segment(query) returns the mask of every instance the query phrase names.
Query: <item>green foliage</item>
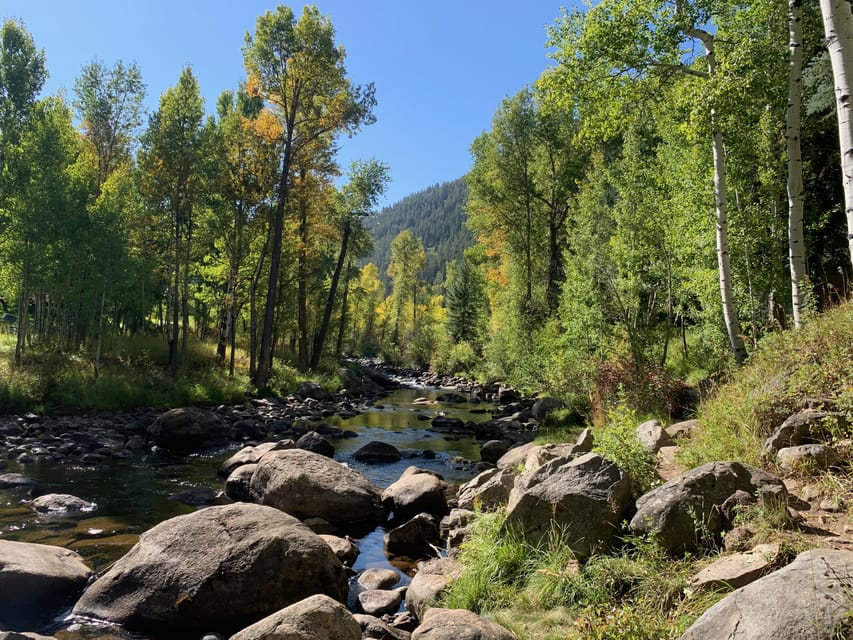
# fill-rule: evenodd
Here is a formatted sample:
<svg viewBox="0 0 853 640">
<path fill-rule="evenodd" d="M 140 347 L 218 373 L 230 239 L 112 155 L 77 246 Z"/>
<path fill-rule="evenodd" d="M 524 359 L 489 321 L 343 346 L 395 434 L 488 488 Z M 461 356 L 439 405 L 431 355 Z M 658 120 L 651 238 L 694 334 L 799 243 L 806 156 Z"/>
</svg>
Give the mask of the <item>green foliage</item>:
<svg viewBox="0 0 853 640">
<path fill-rule="evenodd" d="M 482 358 L 471 343 L 464 341 L 459 342 L 441 341 L 430 362 L 430 368 L 438 372 L 451 375 L 462 374 L 473 375 L 478 371 Z"/>
<path fill-rule="evenodd" d="M 636 429 L 642 421 L 635 411 L 623 405 L 616 407 L 608 412 L 605 424 L 594 432 L 595 451 L 605 458 L 615 463 L 632 478 L 634 494 L 638 496 L 661 483 L 656 473 L 657 464 L 655 456 L 647 451 L 637 438 Z"/>
</svg>

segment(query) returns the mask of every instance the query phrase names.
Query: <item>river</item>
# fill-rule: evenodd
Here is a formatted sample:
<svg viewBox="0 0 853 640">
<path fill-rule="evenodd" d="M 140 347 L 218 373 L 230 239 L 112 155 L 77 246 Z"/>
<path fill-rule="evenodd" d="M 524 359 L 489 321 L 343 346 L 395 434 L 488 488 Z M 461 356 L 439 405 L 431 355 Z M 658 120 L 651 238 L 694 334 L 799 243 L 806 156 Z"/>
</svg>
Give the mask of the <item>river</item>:
<svg viewBox="0 0 853 640">
<path fill-rule="evenodd" d="M 0 491 L 0 538 L 61 546 L 77 551 L 95 571 L 102 571 L 127 551 L 144 531 L 162 521 L 198 508 L 173 499 L 175 495 L 197 488 L 222 489 L 223 481 L 216 476 L 219 465 L 242 445 L 235 445 L 182 458 L 164 458 L 145 456 L 94 466 L 35 463 L 22 466 L 11 460 L 4 473 L 23 473 L 36 481 L 40 493 L 68 493 L 97 504 L 97 509 L 90 513 L 59 517 L 36 514 L 27 504 L 29 488 Z M 486 419 L 484 405 L 446 405 L 435 402 L 440 390 L 428 388 L 404 388 L 396 391 L 360 415 L 344 420 L 330 417 L 329 422 L 358 433 L 359 437 L 334 441 L 336 459 L 361 472 L 382 489 L 392 484 L 410 464 L 437 472 L 450 482 L 462 482 L 474 475 L 470 460 L 479 459 L 479 445 L 473 437 L 450 436 L 429 431 L 430 420 L 439 411 L 462 420 L 480 422 Z M 374 567 L 394 568 L 401 574 L 401 585 L 409 582 L 406 566 L 394 566 L 385 555 L 383 547 L 384 528 L 380 527 L 357 540 L 361 553 L 353 568 L 358 571 Z M 156 639 L 113 628 L 65 626 L 58 622 L 60 628 L 53 634 L 61 640 Z M 372 439 L 394 444 L 404 454 L 400 462 L 373 465 L 352 460 L 352 454 Z M 435 452 L 434 460 L 418 455 L 425 450 Z"/>
</svg>

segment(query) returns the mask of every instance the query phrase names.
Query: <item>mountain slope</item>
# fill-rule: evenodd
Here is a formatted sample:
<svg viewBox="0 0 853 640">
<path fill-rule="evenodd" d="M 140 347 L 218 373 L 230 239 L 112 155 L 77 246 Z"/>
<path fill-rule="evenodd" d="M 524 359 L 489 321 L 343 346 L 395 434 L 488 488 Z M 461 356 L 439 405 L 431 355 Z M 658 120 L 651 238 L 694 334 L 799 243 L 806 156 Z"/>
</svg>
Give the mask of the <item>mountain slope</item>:
<svg viewBox="0 0 853 640">
<path fill-rule="evenodd" d="M 427 255 L 426 266 L 422 278 L 431 285 L 443 282 L 448 261 L 461 258 L 464 250 L 474 242 L 472 236 L 465 224 L 464 206 L 468 190 L 462 178 L 456 180 L 438 184 L 404 198 L 395 204 L 385 208 L 368 221 L 368 226 L 374 238 L 374 251 L 366 261 L 372 262 L 379 268 L 382 278 L 387 281 L 386 273 L 390 259 L 391 242 L 401 231 L 408 229 L 423 242 Z"/>
</svg>

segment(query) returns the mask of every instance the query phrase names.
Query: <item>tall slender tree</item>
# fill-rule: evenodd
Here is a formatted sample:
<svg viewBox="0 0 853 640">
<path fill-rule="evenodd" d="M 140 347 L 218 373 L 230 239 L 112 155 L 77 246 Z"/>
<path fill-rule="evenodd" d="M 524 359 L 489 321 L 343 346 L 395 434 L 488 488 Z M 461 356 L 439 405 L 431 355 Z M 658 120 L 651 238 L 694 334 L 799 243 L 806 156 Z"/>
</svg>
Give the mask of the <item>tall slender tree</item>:
<svg viewBox="0 0 853 640">
<path fill-rule="evenodd" d="M 282 128 L 280 167 L 272 229 L 269 277 L 260 343 L 254 382 L 259 387 L 265 387 L 271 371 L 273 354 L 273 335 L 278 294 L 284 220 L 288 200 L 294 155 L 320 137 L 342 133 L 354 133 L 361 125 L 373 123 L 374 91 L 372 84 L 364 88 L 352 84 L 345 74 L 345 51 L 334 43 L 334 29 L 330 20 L 320 14 L 315 6 L 306 6 L 298 21 L 291 8 L 279 5 L 274 12 L 268 12 L 258 18 L 254 34 L 247 34 L 244 55 L 250 93 L 263 97 L 278 117 Z"/>
<path fill-rule="evenodd" d="M 151 206 L 157 210 L 168 220 L 171 231 L 171 251 L 168 342 L 169 346 L 169 369 L 173 373 L 187 365 L 187 346 L 189 327 L 189 273 L 194 227 L 194 211 L 201 180 L 199 168 L 203 152 L 204 136 L 202 124 L 203 104 L 198 83 L 190 67 L 186 67 L 182 72 L 176 86 L 169 89 L 161 96 L 159 109 L 152 115 L 148 130 L 143 134 L 140 161 L 143 174 L 143 190 Z"/>
</svg>

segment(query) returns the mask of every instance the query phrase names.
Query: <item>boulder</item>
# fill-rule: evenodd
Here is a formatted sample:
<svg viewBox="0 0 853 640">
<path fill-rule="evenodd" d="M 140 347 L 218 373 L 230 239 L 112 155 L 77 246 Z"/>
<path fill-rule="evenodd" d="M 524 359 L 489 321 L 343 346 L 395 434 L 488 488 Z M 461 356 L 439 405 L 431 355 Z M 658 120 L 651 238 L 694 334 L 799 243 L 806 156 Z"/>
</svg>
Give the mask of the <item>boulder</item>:
<svg viewBox="0 0 853 640">
<path fill-rule="evenodd" d="M 12 541 L 0 539 L 0 619 L 0 628 L 11 629 L 31 629 L 41 627 L 65 606 L 70 605 L 84 588 L 92 572 L 76 552 L 53 546 Z"/>
<path fill-rule="evenodd" d="M 460 486 L 457 497 L 457 504 L 460 509 L 473 510 L 479 509 L 485 511 L 495 510 L 506 505 L 515 480 L 515 475 L 511 469 L 507 468 L 487 469 L 468 482 Z"/>
<path fill-rule="evenodd" d="M 746 586 L 736 590 L 710 608 L 681 636 L 681 640 L 749 640 L 755 638 L 771 638 L 775 640 L 829 640 L 833 638 L 849 638 L 853 632 L 853 621 L 850 617 L 852 602 L 850 582 L 853 572 L 853 552 L 829 549 L 814 549 L 800 554 L 792 563 Z"/>
<path fill-rule="evenodd" d="M 280 440 L 282 441 L 264 443 L 254 446 L 248 446 L 241 449 L 224 462 L 223 462 L 218 471 L 218 476 L 226 478 L 235 470 L 241 466 L 251 464 L 256 464 L 262 456 L 271 451 L 276 450 L 285 450 L 295 448 L 296 444 L 291 440 Z"/>
<path fill-rule="evenodd" d="M 335 453 L 335 449 L 333 445 L 324 438 L 316 431 L 309 431 L 297 440 L 296 445 L 299 449 L 310 451 L 325 456 L 329 458 L 333 458 Z"/>
<path fill-rule="evenodd" d="M 843 413 L 837 412 L 830 412 L 812 409 L 806 409 L 788 417 L 764 442 L 764 453 L 765 457 L 772 457 L 779 449 L 816 441 L 827 429 L 826 421 L 832 421 L 841 426 L 847 423 Z"/>
<path fill-rule="evenodd" d="M 311 399 L 319 401 L 328 401 L 333 399 L 332 394 L 327 391 L 319 384 L 313 381 L 302 381 L 298 386 L 295 395 L 299 396 L 302 399 Z"/>
<path fill-rule="evenodd" d="M 429 560 L 418 565 L 418 570 L 408 587 L 405 598 L 406 609 L 419 620 L 430 605 L 435 602 L 448 586 L 460 577 L 464 568 L 458 561 L 445 557 Z"/>
<path fill-rule="evenodd" d="M 360 552 L 359 548 L 353 541 L 348 538 L 344 538 L 329 534 L 319 534 L 321 538 L 327 543 L 344 566 L 351 566 L 359 556 Z"/>
<path fill-rule="evenodd" d="M 440 393 L 436 398 L 436 401 L 440 403 L 447 404 L 462 404 L 467 402 L 467 398 L 459 394 L 450 392 Z"/>
<path fill-rule="evenodd" d="M 0 631 L 0 640 L 57 640 L 52 636 L 47 636 L 31 632 Z"/>
<path fill-rule="evenodd" d="M 406 469 L 398 480 L 390 485 L 383 491 L 381 498 L 386 510 L 393 513 L 393 521 L 397 523 L 403 523 L 420 513 L 427 513 L 440 518 L 449 512 L 446 496 L 447 484 L 440 475 L 411 465 Z"/>
<path fill-rule="evenodd" d="M 231 505 L 210 507 L 165 521 L 144 533 L 133 548 L 87 589 L 73 609 L 73 614 L 121 624 L 129 629 L 160 631 L 170 630 L 199 631 L 210 628 L 227 629 L 238 628 L 311 595 L 323 593 L 341 601 L 347 594 L 347 578 L 342 566 L 328 545 L 298 520 L 273 508 L 253 504 L 240 503 Z"/>
<path fill-rule="evenodd" d="M 531 442 L 525 444 L 512 447 L 498 460 L 496 464 L 498 468 L 506 468 L 516 470 L 523 466 L 527 457 L 531 450 L 539 446 Z"/>
<path fill-rule="evenodd" d="M 619 531 L 619 525 L 632 505 L 631 482 L 628 476 L 615 464 L 594 453 L 588 453 L 576 458 L 563 457 L 552 460 L 528 475 L 519 478 L 510 494 L 504 528 L 518 531 L 529 541 L 536 544 L 545 540 L 555 531 L 561 531 L 562 542 L 568 545 L 579 559 L 587 558 L 597 550 L 608 547 Z"/>
<path fill-rule="evenodd" d="M 440 534 L 445 543 L 447 554 L 454 558 L 469 532 L 469 526 L 476 516 L 476 512 L 465 509 L 456 508 L 451 510 L 450 514 L 442 519 L 440 523 Z"/>
<path fill-rule="evenodd" d="M 225 494 L 234 501 L 252 502 L 253 498 L 251 491 L 251 480 L 254 473 L 257 468 L 257 464 L 245 464 L 234 469 L 228 477 L 225 483 Z"/>
<path fill-rule="evenodd" d="M 512 388 L 504 387 L 500 387 L 495 395 L 495 403 L 501 405 L 505 405 L 520 402 L 521 396 L 518 391 Z"/>
<path fill-rule="evenodd" d="M 480 459 L 485 462 L 496 464 L 499 459 L 508 451 L 509 446 L 504 440 L 493 440 L 495 439 L 484 442 L 480 449 Z"/>
<path fill-rule="evenodd" d="M 369 590 L 379 590 L 392 588 L 400 582 L 400 574 L 392 569 L 376 568 L 368 568 L 360 574 L 357 581 L 359 585 Z"/>
<path fill-rule="evenodd" d="M 631 520 L 630 528 L 634 533 L 645 534 L 656 532 L 657 539 L 663 547 L 674 553 L 679 553 L 702 546 L 717 536 L 731 524 L 721 513 L 722 504 L 739 490 L 755 495 L 765 487 L 773 487 L 784 493 L 784 485 L 781 480 L 759 469 L 736 462 L 711 462 L 683 473 L 640 497 L 637 501 L 637 512 Z"/>
<path fill-rule="evenodd" d="M 446 609 L 432 608 L 426 611 L 421 624 L 411 636 L 412 640 L 515 640 L 516 636 L 500 625 L 485 619 L 470 611 L 462 609 Z"/>
<path fill-rule="evenodd" d="M 155 445 L 173 453 L 184 454 L 194 451 L 222 438 L 225 432 L 225 426 L 218 416 L 213 412 L 191 407 L 173 409 L 160 415 L 148 428 L 148 435 Z"/>
<path fill-rule="evenodd" d="M 232 636 L 229 640 L 362 640 L 361 628 L 352 615 L 342 604 L 325 595 L 314 595 L 289 606 L 249 626 Z"/>
<path fill-rule="evenodd" d="M 353 616 L 360 626 L 362 631 L 362 638 L 366 640 L 410 640 L 411 633 L 394 627 L 380 619 L 370 615 L 362 614 L 355 614 Z"/>
<path fill-rule="evenodd" d="M 350 525 L 377 523 L 384 519 L 385 513 L 381 503 L 380 490 L 362 474 L 322 455 L 298 449 L 269 452 L 258 463 L 251 480 L 250 491 L 256 502 L 277 508 L 300 519 L 321 518 L 332 524 L 343 527 Z"/>
<path fill-rule="evenodd" d="M 371 589 L 360 592 L 357 597 L 359 605 L 364 613 L 375 616 L 381 616 L 387 614 L 395 613 L 399 608 L 401 604 L 403 595 L 400 590 L 389 590 Z"/>
<path fill-rule="evenodd" d="M 399 450 L 391 444 L 379 441 L 372 441 L 359 448 L 353 455 L 353 459 L 363 462 L 370 463 L 386 463 L 399 461 L 401 457 Z"/>
<path fill-rule="evenodd" d="M 545 420 L 550 413 L 565 406 L 565 403 L 560 399 L 546 396 L 536 400 L 531 409 L 532 417 L 539 422 Z"/>
<path fill-rule="evenodd" d="M 826 445 L 814 443 L 816 444 L 806 444 L 779 449 L 776 454 L 776 461 L 782 471 L 786 473 L 792 473 L 797 471 L 808 472 L 806 471 L 817 472 L 838 464 L 840 458 L 834 449 Z"/>
<path fill-rule="evenodd" d="M 762 544 L 749 551 L 721 557 L 703 569 L 689 581 L 689 589 L 693 592 L 697 592 L 718 589 L 736 589 L 751 583 L 773 570 L 773 563 L 779 553 L 780 548 L 778 544 Z"/>
<path fill-rule="evenodd" d="M 0 474 L 0 489 L 8 489 L 34 485 L 35 481 L 27 476 L 17 473 L 9 473 L 5 474 Z"/>
<path fill-rule="evenodd" d="M 400 526 L 392 529 L 384 535 L 384 540 L 386 553 L 391 556 L 405 556 L 411 558 L 424 558 L 434 556 L 438 553 L 436 548 L 440 543 L 439 522 L 432 516 L 424 512 L 410 519 Z"/>
<path fill-rule="evenodd" d="M 668 436 L 675 441 L 690 437 L 699 424 L 698 419 L 690 419 L 671 424 L 665 430 Z"/>
<path fill-rule="evenodd" d="M 89 512 L 93 511 L 97 508 L 96 504 L 68 494 L 46 494 L 33 499 L 30 503 L 31 508 L 40 513 L 61 514 L 66 513 L 85 512 Z"/>
<path fill-rule="evenodd" d="M 662 447 L 671 446 L 674 444 L 668 433 L 660 423 L 656 420 L 650 420 L 639 425 L 636 430 L 636 434 L 638 439 L 645 449 L 651 453 L 657 453 Z"/>
</svg>

